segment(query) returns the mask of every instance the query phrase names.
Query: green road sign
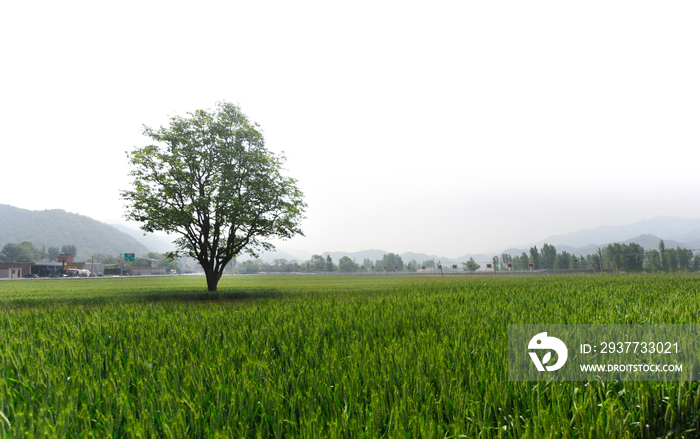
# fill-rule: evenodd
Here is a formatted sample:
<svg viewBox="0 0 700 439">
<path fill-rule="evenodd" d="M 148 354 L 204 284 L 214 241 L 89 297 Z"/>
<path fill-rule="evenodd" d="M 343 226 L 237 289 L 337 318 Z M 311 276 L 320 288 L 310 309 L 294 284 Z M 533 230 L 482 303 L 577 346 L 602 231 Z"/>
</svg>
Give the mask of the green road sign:
<svg viewBox="0 0 700 439">
<path fill-rule="evenodd" d="M 124 262 L 131 262 L 135 260 L 135 254 L 133 253 L 124 253 Z"/>
</svg>

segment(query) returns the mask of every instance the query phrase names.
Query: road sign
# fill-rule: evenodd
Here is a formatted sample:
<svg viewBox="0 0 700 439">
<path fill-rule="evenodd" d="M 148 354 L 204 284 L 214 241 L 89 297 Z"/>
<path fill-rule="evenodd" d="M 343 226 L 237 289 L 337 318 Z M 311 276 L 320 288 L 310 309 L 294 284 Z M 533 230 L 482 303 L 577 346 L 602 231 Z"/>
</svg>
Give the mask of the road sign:
<svg viewBox="0 0 700 439">
<path fill-rule="evenodd" d="M 135 261 L 135 254 L 133 253 L 124 253 L 124 262 L 131 262 Z"/>
</svg>

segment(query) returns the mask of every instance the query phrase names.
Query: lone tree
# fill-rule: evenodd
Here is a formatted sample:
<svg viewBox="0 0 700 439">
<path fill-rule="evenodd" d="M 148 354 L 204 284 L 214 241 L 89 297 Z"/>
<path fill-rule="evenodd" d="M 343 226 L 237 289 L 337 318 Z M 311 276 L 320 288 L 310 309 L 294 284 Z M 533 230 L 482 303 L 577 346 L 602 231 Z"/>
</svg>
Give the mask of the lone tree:
<svg viewBox="0 0 700 439">
<path fill-rule="evenodd" d="M 172 259 L 185 254 L 198 260 L 205 272 L 208 290 L 214 292 L 226 265 L 242 251 L 256 258 L 260 250 L 271 250 L 275 246 L 264 240 L 274 238 L 287 239 L 297 234 L 304 236 L 299 227 L 306 205 L 294 179 L 283 176 L 281 172 L 285 157 L 276 155 L 265 148 L 263 136 L 257 124 L 251 123 L 236 104 L 218 102 L 215 110 L 198 110 L 185 117 L 171 117 L 169 126 L 157 130 L 144 126 L 142 133 L 158 143 L 137 149 L 127 155 L 132 166 L 133 189 L 120 192 L 126 203 L 126 219 L 143 222 L 141 229 L 148 232 L 161 231 L 180 236 L 174 241 L 178 249 L 165 255 Z"/>
</svg>

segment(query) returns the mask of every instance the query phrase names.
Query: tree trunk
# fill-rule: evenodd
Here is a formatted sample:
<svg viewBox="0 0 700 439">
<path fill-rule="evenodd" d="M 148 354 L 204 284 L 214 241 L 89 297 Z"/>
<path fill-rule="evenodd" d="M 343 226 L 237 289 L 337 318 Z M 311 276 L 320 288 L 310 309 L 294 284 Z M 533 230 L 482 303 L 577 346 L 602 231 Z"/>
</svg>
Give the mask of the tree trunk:
<svg viewBox="0 0 700 439">
<path fill-rule="evenodd" d="M 217 285 L 222 273 L 213 271 L 212 269 L 206 270 L 205 268 L 205 274 L 207 282 L 207 287 L 209 292 L 217 292 Z"/>
</svg>

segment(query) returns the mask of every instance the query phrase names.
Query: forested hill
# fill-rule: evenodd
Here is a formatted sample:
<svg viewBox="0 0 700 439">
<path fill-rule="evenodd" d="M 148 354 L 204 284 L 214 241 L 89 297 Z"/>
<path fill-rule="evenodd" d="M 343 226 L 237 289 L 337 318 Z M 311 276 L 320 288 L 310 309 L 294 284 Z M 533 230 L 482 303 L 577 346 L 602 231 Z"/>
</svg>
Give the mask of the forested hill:
<svg viewBox="0 0 700 439">
<path fill-rule="evenodd" d="M 98 253 L 115 256 L 122 253 L 135 253 L 140 256 L 150 250 L 132 237 L 111 226 L 82 215 L 70 213 L 60 210 L 31 211 L 7 205 L 0 204 L 0 248 L 8 243 L 20 243 L 24 241 L 30 241 L 38 248 L 61 247 L 65 245 L 74 245 L 78 248 L 76 260 L 83 261 L 89 259 L 91 255 Z"/>
</svg>

